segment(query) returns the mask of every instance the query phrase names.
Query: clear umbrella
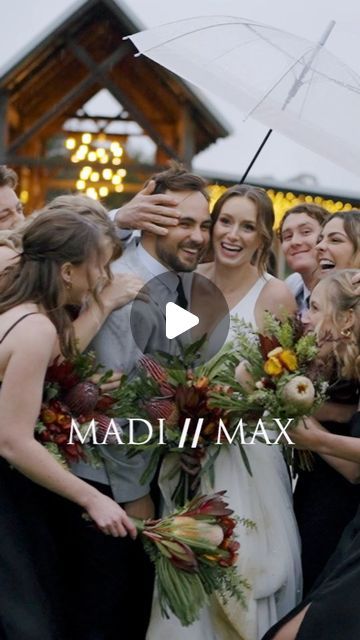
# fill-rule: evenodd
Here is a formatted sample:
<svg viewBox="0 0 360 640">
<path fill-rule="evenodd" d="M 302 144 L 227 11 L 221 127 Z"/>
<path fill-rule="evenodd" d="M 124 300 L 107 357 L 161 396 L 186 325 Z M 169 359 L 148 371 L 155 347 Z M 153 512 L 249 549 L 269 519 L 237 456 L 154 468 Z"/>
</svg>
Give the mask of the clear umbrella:
<svg viewBox="0 0 360 640">
<path fill-rule="evenodd" d="M 128 36 L 141 54 L 145 55 L 198 87 L 208 90 L 236 105 L 245 114 L 245 119 L 250 116 L 271 128 L 355 173 L 360 174 L 360 145 L 359 126 L 360 104 L 360 78 L 357 73 L 323 47 L 335 23 L 331 22 L 319 42 L 315 43 L 282 30 L 238 17 L 220 16 L 205 16 L 169 23 Z M 269 131 L 256 156 L 269 136 Z"/>
</svg>

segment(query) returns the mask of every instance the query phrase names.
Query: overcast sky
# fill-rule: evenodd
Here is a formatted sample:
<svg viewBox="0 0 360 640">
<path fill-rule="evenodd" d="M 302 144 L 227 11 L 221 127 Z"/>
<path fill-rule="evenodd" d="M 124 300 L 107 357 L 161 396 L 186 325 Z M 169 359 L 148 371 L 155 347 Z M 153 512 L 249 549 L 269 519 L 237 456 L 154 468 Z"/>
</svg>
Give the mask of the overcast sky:
<svg viewBox="0 0 360 640">
<path fill-rule="evenodd" d="M 334 54 L 340 57 L 360 75 L 360 39 L 359 35 L 360 11 L 358 0 L 256 0 L 183 0 L 176 2 L 172 0 L 128 0 L 127 4 L 142 23 L 151 26 L 187 17 L 214 14 L 239 16 L 253 19 L 278 27 L 307 38 L 317 40 L 331 19 L 335 19 L 337 23 L 326 47 Z M 358 177 L 344 170 L 330 162 L 275 133 L 254 168 L 252 177 L 271 176 L 280 184 L 301 173 L 314 174 L 320 187 L 341 193 L 351 192 L 360 195 L 360 167 Z M 0 68 L 56 19 L 74 4 L 73 0 L 13 0 L 7 2 L 3 1 L 0 25 Z M 242 173 L 266 131 L 264 126 L 253 121 L 241 122 L 241 114 L 237 109 L 212 96 L 212 102 L 231 124 L 235 132 L 230 138 L 217 143 L 197 157 L 195 166 L 200 169 L 234 175 Z M 360 114 L 353 134 L 360 141 Z M 339 105 L 339 117 L 341 117 L 341 105 Z"/>
</svg>

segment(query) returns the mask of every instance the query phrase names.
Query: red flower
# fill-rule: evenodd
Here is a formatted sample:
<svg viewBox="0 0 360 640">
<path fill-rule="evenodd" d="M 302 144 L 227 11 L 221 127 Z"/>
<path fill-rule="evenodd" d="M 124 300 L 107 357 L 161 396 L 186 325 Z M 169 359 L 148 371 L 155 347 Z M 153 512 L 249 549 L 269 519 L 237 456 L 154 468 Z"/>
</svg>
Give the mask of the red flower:
<svg viewBox="0 0 360 640">
<path fill-rule="evenodd" d="M 216 493 L 211 496 L 200 496 L 195 498 L 189 503 L 188 508 L 184 514 L 187 516 L 204 515 L 209 516 L 230 516 L 234 511 L 226 507 L 229 505 L 224 501 L 222 497 L 227 491 L 221 491 Z"/>
<path fill-rule="evenodd" d="M 64 401 L 70 410 L 72 412 L 76 415 L 84 414 L 88 414 L 94 410 L 98 402 L 100 394 L 99 387 L 90 381 L 84 381 L 79 383 L 65 395 Z"/>
<path fill-rule="evenodd" d="M 48 367 L 46 375 L 46 382 L 55 383 L 59 384 L 64 390 L 70 389 L 76 385 L 80 380 L 80 379 L 74 368 L 74 364 L 70 361 L 64 360 L 59 363 L 60 356 L 58 356 L 50 367 Z"/>
</svg>

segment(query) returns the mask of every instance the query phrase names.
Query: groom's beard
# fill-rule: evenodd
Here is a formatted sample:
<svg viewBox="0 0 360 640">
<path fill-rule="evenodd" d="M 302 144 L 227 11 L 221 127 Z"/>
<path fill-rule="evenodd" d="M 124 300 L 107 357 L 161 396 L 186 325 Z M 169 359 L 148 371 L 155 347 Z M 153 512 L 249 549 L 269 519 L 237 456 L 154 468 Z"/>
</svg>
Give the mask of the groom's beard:
<svg viewBox="0 0 360 640">
<path fill-rule="evenodd" d="M 184 249 L 194 250 L 193 256 L 189 254 L 188 259 L 183 259 L 176 253 L 169 251 L 161 245 L 161 239 L 156 246 L 156 252 L 159 260 L 172 271 L 179 272 L 191 272 L 195 270 L 208 247 L 208 244 L 189 242 L 178 246 L 178 252 Z"/>
</svg>

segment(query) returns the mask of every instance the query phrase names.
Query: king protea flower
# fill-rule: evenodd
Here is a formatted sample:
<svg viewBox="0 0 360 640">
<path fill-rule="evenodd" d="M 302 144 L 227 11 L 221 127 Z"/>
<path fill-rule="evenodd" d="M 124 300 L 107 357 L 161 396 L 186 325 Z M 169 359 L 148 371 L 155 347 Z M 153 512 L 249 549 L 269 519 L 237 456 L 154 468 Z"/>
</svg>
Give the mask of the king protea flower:
<svg viewBox="0 0 360 640">
<path fill-rule="evenodd" d="M 297 409 L 305 412 L 311 409 L 313 405 L 315 397 L 315 390 L 312 382 L 307 376 L 295 376 L 285 384 L 282 390 L 282 397 L 286 404 Z"/>
<path fill-rule="evenodd" d="M 218 547 L 223 542 L 224 536 L 223 528 L 216 524 L 211 524 L 206 521 L 197 519 L 193 517 L 183 515 L 175 517 L 172 522 L 170 528 L 172 535 L 180 540 L 193 543 L 197 546 L 213 546 Z"/>
<path fill-rule="evenodd" d="M 161 610 L 165 616 L 168 608 L 176 615 L 184 626 L 192 624 L 199 616 L 200 609 L 208 603 L 208 596 L 216 590 L 223 598 L 231 596 L 243 601 L 243 589 L 249 585 L 236 574 L 235 564 L 240 544 L 234 540 L 234 531 L 237 521 L 230 517 L 232 513 L 224 499 L 224 491 L 209 495 L 199 496 L 182 508 L 162 519 L 145 521 L 134 520 L 136 525 L 143 538 L 145 548 L 155 562 Z"/>
</svg>

